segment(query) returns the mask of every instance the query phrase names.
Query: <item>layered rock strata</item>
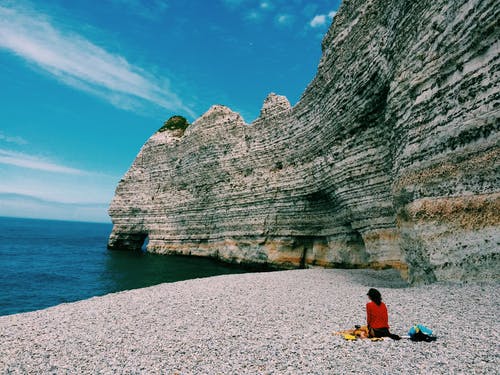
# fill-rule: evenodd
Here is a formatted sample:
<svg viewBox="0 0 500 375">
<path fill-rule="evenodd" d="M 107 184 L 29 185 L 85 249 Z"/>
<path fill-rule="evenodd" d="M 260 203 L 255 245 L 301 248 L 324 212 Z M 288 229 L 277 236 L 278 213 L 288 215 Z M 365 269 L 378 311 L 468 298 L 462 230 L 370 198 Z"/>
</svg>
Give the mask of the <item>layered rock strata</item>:
<svg viewBox="0 0 500 375">
<path fill-rule="evenodd" d="M 266 99 L 259 118 L 248 126 L 238 114 L 223 106 L 214 106 L 185 130 L 156 132 L 144 145 L 133 164 L 119 184 L 109 210 L 114 226 L 107 246 L 112 249 L 139 249 L 148 237 L 148 251 L 214 257 L 230 262 L 275 265 L 281 267 L 334 266 L 398 268 L 413 282 L 499 278 L 500 185 L 499 181 L 500 47 L 500 5 L 495 0 L 425 0 L 419 1 L 381 0 L 345 0 L 322 44 L 323 53 L 316 76 L 293 108 L 284 97 L 272 94 Z"/>
</svg>

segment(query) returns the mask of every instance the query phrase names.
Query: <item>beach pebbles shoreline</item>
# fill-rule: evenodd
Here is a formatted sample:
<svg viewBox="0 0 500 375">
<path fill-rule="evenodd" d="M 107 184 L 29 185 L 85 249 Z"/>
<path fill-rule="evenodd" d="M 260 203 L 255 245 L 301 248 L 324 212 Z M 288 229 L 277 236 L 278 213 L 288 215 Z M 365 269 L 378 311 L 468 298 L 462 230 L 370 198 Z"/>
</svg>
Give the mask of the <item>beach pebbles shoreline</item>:
<svg viewBox="0 0 500 375">
<path fill-rule="evenodd" d="M 309 269 L 220 276 L 170 283 L 103 296 L 33 312 L 0 317 L 0 374 L 80 373 L 107 374 L 331 374 L 355 373 L 380 374 L 442 374 L 459 373 L 496 374 L 500 365 L 500 327 L 498 323 L 499 282 L 439 283 L 418 287 L 408 287 L 393 271 Z M 388 307 L 391 331 L 404 336 L 413 324 L 420 323 L 432 328 L 438 337 L 436 342 L 413 342 L 409 340 L 373 342 L 367 340 L 347 341 L 333 332 L 365 323 L 366 292 L 371 286 L 379 289 Z"/>
</svg>

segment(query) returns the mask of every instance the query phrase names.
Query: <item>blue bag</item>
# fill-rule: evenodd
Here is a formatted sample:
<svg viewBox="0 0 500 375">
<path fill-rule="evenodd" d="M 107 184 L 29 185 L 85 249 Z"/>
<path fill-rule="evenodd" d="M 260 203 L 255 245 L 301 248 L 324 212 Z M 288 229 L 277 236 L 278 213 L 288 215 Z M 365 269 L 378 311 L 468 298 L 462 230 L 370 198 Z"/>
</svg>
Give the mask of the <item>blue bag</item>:
<svg viewBox="0 0 500 375">
<path fill-rule="evenodd" d="M 436 337 L 432 335 L 433 333 L 431 329 L 425 326 L 420 324 L 417 324 L 410 328 L 410 329 L 408 333 L 409 336 L 412 341 L 424 341 L 428 342 L 436 340 Z"/>
</svg>

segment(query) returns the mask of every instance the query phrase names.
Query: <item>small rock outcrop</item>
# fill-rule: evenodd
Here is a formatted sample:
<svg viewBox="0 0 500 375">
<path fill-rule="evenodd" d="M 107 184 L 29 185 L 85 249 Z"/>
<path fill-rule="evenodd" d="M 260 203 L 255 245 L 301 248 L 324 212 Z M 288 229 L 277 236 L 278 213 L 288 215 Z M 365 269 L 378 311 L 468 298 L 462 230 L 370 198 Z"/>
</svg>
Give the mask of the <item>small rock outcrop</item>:
<svg viewBox="0 0 500 375">
<path fill-rule="evenodd" d="M 109 210 L 114 226 L 107 246 L 111 249 L 139 249 L 148 237 L 148 252 L 216 257 L 224 261 L 290 267 L 395 267 L 413 283 L 449 280 L 497 279 L 500 275 L 499 248 L 500 200 L 499 166 L 500 88 L 500 6 L 496 0 L 425 0 L 419 1 L 379 0 L 345 0 L 322 43 L 323 53 L 316 76 L 293 108 L 285 97 L 269 94 L 257 120 L 247 126 L 240 115 L 223 106 L 214 106 L 184 130 L 164 128 L 148 140 L 118 186 Z"/>
</svg>

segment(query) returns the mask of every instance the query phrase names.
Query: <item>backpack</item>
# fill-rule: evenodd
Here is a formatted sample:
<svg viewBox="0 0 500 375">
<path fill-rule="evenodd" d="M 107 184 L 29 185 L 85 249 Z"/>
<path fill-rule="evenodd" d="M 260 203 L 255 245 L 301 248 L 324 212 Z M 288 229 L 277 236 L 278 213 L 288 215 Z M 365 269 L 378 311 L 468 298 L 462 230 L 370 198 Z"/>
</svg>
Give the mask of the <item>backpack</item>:
<svg viewBox="0 0 500 375">
<path fill-rule="evenodd" d="M 417 324 L 410 328 L 408 335 L 410 336 L 410 340 L 415 341 L 424 341 L 428 342 L 435 341 L 436 339 L 431 329 L 425 326 L 420 324 Z"/>
</svg>

